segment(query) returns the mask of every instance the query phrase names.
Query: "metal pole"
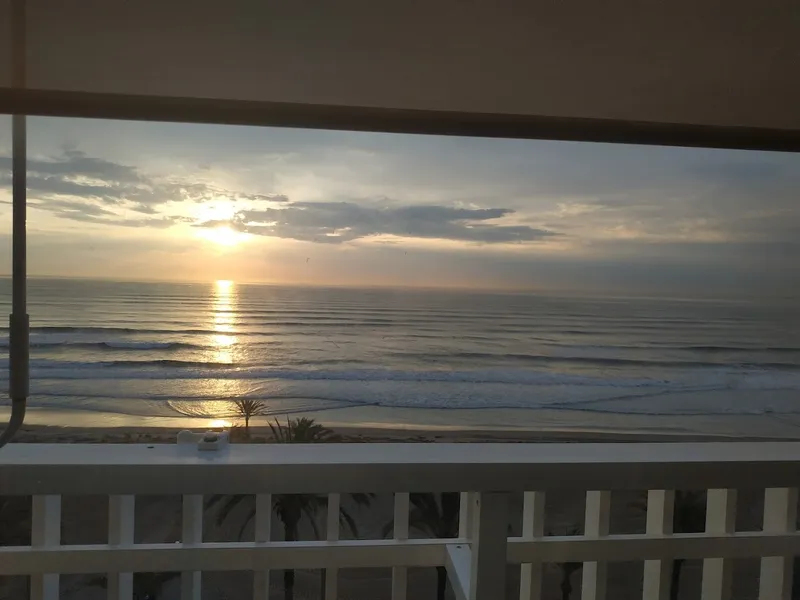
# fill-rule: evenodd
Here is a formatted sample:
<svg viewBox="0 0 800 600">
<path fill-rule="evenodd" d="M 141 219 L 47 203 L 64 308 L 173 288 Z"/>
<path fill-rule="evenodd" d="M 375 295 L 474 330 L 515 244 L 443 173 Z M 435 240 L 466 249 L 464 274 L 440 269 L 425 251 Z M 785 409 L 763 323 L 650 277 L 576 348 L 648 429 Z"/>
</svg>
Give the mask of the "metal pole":
<svg viewBox="0 0 800 600">
<path fill-rule="evenodd" d="M 12 124 L 12 201 L 13 205 L 12 244 L 12 310 L 9 320 L 9 394 L 11 398 L 11 416 L 7 429 L 0 434 L 0 447 L 6 444 L 21 426 L 24 420 L 27 398 L 29 394 L 29 317 L 27 313 L 26 211 L 26 161 L 27 147 L 25 115 L 14 114 Z M 12 0 L 12 35 L 13 87 L 23 89 L 26 85 L 25 0 Z"/>
</svg>

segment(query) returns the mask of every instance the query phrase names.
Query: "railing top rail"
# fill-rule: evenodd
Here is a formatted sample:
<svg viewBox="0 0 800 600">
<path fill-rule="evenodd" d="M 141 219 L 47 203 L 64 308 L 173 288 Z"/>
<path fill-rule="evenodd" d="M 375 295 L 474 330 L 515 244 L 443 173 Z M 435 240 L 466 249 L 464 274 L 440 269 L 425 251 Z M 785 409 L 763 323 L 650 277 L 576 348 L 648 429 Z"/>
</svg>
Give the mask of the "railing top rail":
<svg viewBox="0 0 800 600">
<path fill-rule="evenodd" d="M 719 443 L 483 444 L 336 444 L 318 445 L 242 444 L 215 451 L 198 451 L 194 446 L 123 444 L 14 444 L 0 451 L 0 494 L 155 494 L 266 493 L 440 491 L 515 491 L 545 489 L 704 489 L 716 487 L 772 487 L 795 486 L 800 480 L 800 442 L 723 442 Z"/>
</svg>

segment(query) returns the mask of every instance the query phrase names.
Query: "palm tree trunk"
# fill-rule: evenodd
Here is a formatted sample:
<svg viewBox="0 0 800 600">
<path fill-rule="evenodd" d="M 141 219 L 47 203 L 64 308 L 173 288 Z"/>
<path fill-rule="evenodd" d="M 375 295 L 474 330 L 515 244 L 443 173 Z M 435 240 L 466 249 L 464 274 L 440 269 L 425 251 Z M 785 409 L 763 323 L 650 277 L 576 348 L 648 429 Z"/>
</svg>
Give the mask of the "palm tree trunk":
<svg viewBox="0 0 800 600">
<path fill-rule="evenodd" d="M 677 600 L 679 593 L 680 581 L 680 577 L 684 559 L 674 559 L 672 566 L 671 582 L 670 593 L 670 600 Z"/>
<path fill-rule="evenodd" d="M 285 600 L 294 600 L 294 596 L 295 574 L 294 570 L 288 569 L 283 572 L 284 590 L 284 596 Z M 284 534 L 285 541 L 298 541 L 297 521 L 287 523 L 284 523 Z"/>
<path fill-rule="evenodd" d="M 441 566 L 437 568 L 437 600 L 445 600 L 446 589 L 447 585 L 447 573 L 446 568 Z"/>
<path fill-rule="evenodd" d="M 570 600 L 571 595 L 572 591 L 572 586 L 571 582 L 570 575 L 565 575 L 562 580 L 560 587 L 562 600 Z"/>
<path fill-rule="evenodd" d="M 250 438 L 249 425 L 250 416 L 249 414 L 245 414 L 245 436 L 248 440 Z"/>
</svg>

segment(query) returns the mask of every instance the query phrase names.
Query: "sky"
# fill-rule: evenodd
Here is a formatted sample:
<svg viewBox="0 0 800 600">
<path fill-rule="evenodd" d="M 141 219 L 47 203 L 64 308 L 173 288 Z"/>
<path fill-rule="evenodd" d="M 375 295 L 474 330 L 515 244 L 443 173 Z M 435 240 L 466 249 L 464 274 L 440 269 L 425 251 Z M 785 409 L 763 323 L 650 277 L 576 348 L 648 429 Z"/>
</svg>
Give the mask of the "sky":
<svg viewBox="0 0 800 600">
<path fill-rule="evenodd" d="M 29 270 L 31 275 L 189 281 L 228 280 L 277 284 L 446 287 L 711 296 L 766 294 L 784 296 L 800 295 L 800 156 L 791 154 L 545 141 L 507 140 L 206 125 L 149 123 L 31 117 L 28 121 Z M 10 272 L 11 118 L 0 117 L 0 273 Z"/>
</svg>

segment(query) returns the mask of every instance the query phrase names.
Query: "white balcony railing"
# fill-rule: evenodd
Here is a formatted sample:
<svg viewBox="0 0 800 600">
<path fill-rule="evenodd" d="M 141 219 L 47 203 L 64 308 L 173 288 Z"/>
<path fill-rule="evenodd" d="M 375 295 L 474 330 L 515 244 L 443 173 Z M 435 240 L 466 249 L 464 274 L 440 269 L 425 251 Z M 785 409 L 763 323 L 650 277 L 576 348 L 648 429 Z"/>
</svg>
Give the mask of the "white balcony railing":
<svg viewBox="0 0 800 600">
<path fill-rule="evenodd" d="M 59 574 L 108 573 L 108 598 L 131 599 L 133 572 L 181 572 L 181 598 L 199 599 L 203 571 L 253 571 L 255 599 L 269 596 L 269 569 L 327 569 L 325 599 L 337 598 L 337 569 L 356 567 L 392 567 L 392 600 L 406 599 L 407 568 L 445 566 L 458 598 L 497 600 L 505 597 L 507 564 L 521 565 L 521 599 L 539 598 L 543 563 L 583 561 L 582 599 L 603 600 L 606 588 L 606 566 L 613 561 L 644 561 L 643 598 L 667 599 L 673 558 L 703 559 L 702 598 L 712 600 L 730 597 L 731 558 L 761 557 L 759 597 L 765 600 L 789 599 L 791 593 L 793 556 L 800 554 L 800 534 L 796 533 L 797 484 L 800 480 L 800 443 L 681 443 L 677 444 L 397 444 L 235 445 L 212 453 L 181 445 L 11 445 L 0 451 L 0 495 L 32 495 L 31 546 L 0 548 L 0 576 L 31 575 L 31 597 L 49 600 L 59 597 Z M 330 514 L 338 515 L 339 495 L 348 492 L 394 493 L 395 539 L 339 540 L 338 518 L 328 519 L 327 541 L 271 542 L 272 493 L 328 493 Z M 255 542 L 203 542 L 204 497 L 213 494 L 254 494 L 256 499 Z M 409 492 L 443 492 L 462 491 L 460 537 L 449 539 L 408 539 Z M 61 546 L 61 495 L 103 494 L 109 497 L 108 544 Z M 135 495 L 176 494 L 183 496 L 182 541 L 175 544 L 133 543 Z M 550 490 L 586 491 L 584 536 L 544 536 L 544 496 Z M 647 490 L 646 534 L 609 535 L 610 490 Z M 673 489 L 708 489 L 706 533 L 672 534 Z M 765 488 L 763 531 L 735 532 L 736 488 Z M 522 537 L 508 537 L 508 495 L 524 491 Z"/>
</svg>

